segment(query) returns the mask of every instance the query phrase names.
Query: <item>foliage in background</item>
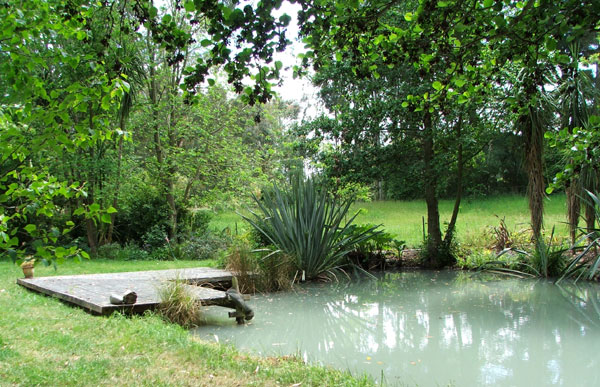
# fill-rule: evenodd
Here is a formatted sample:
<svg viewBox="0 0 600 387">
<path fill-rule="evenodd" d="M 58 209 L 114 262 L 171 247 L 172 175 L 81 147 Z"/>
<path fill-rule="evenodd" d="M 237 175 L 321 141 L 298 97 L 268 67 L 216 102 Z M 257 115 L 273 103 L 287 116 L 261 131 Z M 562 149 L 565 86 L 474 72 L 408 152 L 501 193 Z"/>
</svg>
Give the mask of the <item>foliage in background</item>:
<svg viewBox="0 0 600 387">
<path fill-rule="evenodd" d="M 297 269 L 303 271 L 306 279 L 313 279 L 323 274 L 347 265 L 346 255 L 358 244 L 366 241 L 380 232 L 373 227 L 354 235 L 350 226 L 356 215 L 344 222 L 352 200 L 337 201 L 325 191 L 317 188 L 312 178 L 299 174 L 292 177 L 290 187 L 284 191 L 274 184 L 272 192 L 265 192 L 261 199 L 254 197 L 261 214 L 253 213 L 249 217 L 243 216 L 250 224 L 260 232 L 278 249 L 292 258 Z"/>
<path fill-rule="evenodd" d="M 68 233 L 75 225 L 72 219 L 61 216 L 66 213 L 74 216 L 81 215 L 90 226 L 109 220 L 109 208 L 85 200 L 89 193 L 84 179 L 65 179 L 51 170 L 51 166 L 64 161 L 67 155 L 89 151 L 105 141 L 119 136 L 110 124 L 110 118 L 129 88 L 126 78 L 112 70 L 102 51 L 97 45 L 98 31 L 90 27 L 101 13 L 94 7 L 82 7 L 76 11 L 58 2 L 34 0 L 25 2 L 5 1 L 0 9 L 0 250 L 14 258 L 33 253 L 47 263 L 57 263 L 68 257 L 84 257 L 88 255 L 73 246 L 67 248 L 60 243 L 59 236 Z M 104 37 L 112 32 L 105 29 L 100 34 Z M 77 79 L 72 80 L 68 75 L 77 72 Z"/>
</svg>

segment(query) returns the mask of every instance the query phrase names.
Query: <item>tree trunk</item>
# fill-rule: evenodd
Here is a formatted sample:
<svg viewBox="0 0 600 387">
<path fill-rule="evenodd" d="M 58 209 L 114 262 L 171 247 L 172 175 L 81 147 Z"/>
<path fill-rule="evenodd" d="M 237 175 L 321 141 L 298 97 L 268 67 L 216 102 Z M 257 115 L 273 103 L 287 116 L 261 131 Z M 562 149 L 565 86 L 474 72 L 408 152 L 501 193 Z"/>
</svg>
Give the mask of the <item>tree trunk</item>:
<svg viewBox="0 0 600 387">
<path fill-rule="evenodd" d="M 427 208 L 427 236 L 426 253 L 424 265 L 427 267 L 441 267 L 438 254 L 442 243 L 437 193 L 437 181 L 433 163 L 434 153 L 433 128 L 430 115 L 427 112 L 424 118 L 423 144 L 423 149 L 424 165 L 425 197 Z"/>
<path fill-rule="evenodd" d="M 595 224 L 596 219 L 594 206 L 588 196 L 588 200 L 591 202 L 585 205 L 585 214 L 587 233 L 591 233 L 596 229 Z"/>
<path fill-rule="evenodd" d="M 459 211 L 462 197 L 462 187 L 464 165 L 462 140 L 461 136 L 462 126 L 462 113 L 456 126 L 456 133 L 458 142 L 457 151 L 457 187 L 455 201 L 450 221 L 444 237 L 444 244 L 449 247 L 452 242 L 456 223 Z"/>
<path fill-rule="evenodd" d="M 544 196 L 543 165 L 543 135 L 544 131 L 542 123 L 534 122 L 534 118 L 538 116 L 538 112 L 536 112 L 530 107 L 529 116 L 522 116 L 521 118 L 525 147 L 526 166 L 528 177 L 528 195 L 531 218 L 531 223 L 534 241 L 539 239 L 543 225 L 543 202 Z"/>
<path fill-rule="evenodd" d="M 174 238 L 177 233 L 177 213 L 174 194 L 174 186 L 172 174 L 172 169 L 167 165 L 168 161 L 165 157 L 165 151 L 161 139 L 159 116 L 158 87 L 154 52 L 149 42 L 148 45 L 150 54 L 149 69 L 150 75 L 149 86 L 149 96 L 152 107 L 153 129 L 153 143 L 155 155 L 159 169 L 159 180 L 162 186 L 162 190 L 170 209 L 170 220 L 171 226 L 169 232 L 169 237 Z M 171 111 L 168 116 L 171 118 Z M 169 134 L 169 139 L 171 142 L 171 137 Z M 150 37 L 147 38 L 150 42 Z"/>
<path fill-rule="evenodd" d="M 577 230 L 581 208 L 581 204 L 579 196 L 581 189 L 578 178 L 571 179 L 569 187 L 566 188 L 567 212 L 567 219 L 569 224 L 569 228 L 570 236 L 572 244 L 574 244 L 576 240 L 577 234 Z"/>
<path fill-rule="evenodd" d="M 123 144 L 123 135 L 121 135 L 119 139 L 118 145 L 117 166 L 117 172 L 116 185 L 112 203 L 113 208 L 117 209 L 121 182 L 121 168 L 122 164 Z M 114 231 L 114 227 L 116 219 L 116 213 L 111 213 L 110 216 L 111 221 L 109 225 L 106 238 L 106 242 L 109 244 L 112 243 L 112 238 Z M 125 127 L 125 117 L 121 115 L 120 120 L 120 129 L 123 134 Z"/>
</svg>

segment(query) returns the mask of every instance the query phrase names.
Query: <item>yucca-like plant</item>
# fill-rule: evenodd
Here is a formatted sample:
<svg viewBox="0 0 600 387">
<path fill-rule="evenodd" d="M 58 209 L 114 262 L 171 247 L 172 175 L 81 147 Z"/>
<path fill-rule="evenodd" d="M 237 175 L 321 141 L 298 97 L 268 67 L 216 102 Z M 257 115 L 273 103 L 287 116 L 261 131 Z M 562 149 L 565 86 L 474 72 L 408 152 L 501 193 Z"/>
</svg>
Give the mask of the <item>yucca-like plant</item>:
<svg viewBox="0 0 600 387">
<path fill-rule="evenodd" d="M 289 190 L 281 190 L 275 183 L 272 192 L 265 193 L 261 199 L 253 197 L 260 210 L 260 214 L 252 212 L 251 217 L 243 216 L 256 230 L 262 234 L 280 251 L 291 257 L 297 269 L 303 271 L 306 279 L 313 279 L 320 275 L 340 268 L 348 264 L 346 256 L 357 244 L 362 243 L 381 232 L 376 230 L 377 226 L 370 227 L 356 234 L 350 226 L 357 214 L 344 221 L 353 200 L 349 199 L 338 202 L 324 190 L 317 188 L 312 178 L 304 178 L 301 174 L 292 178 Z"/>
<path fill-rule="evenodd" d="M 581 248 L 581 252 L 574 257 L 569 263 L 558 281 L 560 281 L 565 278 L 573 278 L 577 279 L 584 278 L 591 280 L 600 274 L 600 199 L 597 194 L 587 191 L 589 197 L 588 201 L 588 205 L 594 209 L 595 225 L 592 229 L 588 229 L 578 242 L 578 244 L 584 244 Z"/>
</svg>

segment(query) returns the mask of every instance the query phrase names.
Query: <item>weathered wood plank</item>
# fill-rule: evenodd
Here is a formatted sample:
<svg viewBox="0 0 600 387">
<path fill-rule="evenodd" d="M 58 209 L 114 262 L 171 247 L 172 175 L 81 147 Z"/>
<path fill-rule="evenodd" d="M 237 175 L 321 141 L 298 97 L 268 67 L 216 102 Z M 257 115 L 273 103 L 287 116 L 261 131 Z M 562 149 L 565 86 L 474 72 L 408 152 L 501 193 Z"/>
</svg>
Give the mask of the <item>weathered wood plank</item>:
<svg viewBox="0 0 600 387">
<path fill-rule="evenodd" d="M 164 281 L 180 280 L 195 284 L 216 284 L 231 283 L 232 275 L 229 271 L 209 268 L 194 268 L 190 269 L 178 269 L 134 272 L 45 277 L 27 279 L 23 278 L 17 280 L 18 284 L 27 288 L 62 300 L 86 309 L 95 314 L 109 314 L 115 311 L 125 311 L 137 313 L 156 307 L 160 301 L 159 296 L 159 290 Z M 188 285 L 189 290 L 194 293 L 199 301 L 206 305 L 216 305 L 227 306 L 227 297 L 224 291 L 197 286 Z M 110 303 L 110 295 L 114 293 L 122 293 L 127 290 L 131 290 L 137 292 L 137 303 L 129 305 L 114 305 Z"/>
</svg>

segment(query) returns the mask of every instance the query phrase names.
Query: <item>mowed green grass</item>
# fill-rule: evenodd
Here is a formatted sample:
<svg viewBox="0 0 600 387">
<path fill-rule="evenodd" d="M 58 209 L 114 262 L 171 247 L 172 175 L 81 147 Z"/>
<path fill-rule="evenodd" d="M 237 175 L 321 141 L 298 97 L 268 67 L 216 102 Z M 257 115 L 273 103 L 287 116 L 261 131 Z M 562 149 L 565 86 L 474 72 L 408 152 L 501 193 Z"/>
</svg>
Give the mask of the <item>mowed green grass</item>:
<svg viewBox="0 0 600 387">
<path fill-rule="evenodd" d="M 491 232 L 491 228 L 499 226 L 500 221 L 503 217 L 510 232 L 519 232 L 530 229 L 530 216 L 527 198 L 519 195 L 511 195 L 477 199 L 467 198 L 462 200 L 457 221 L 457 238 L 463 243 L 477 245 L 482 238 L 488 237 Z M 352 207 L 355 212 L 359 208 L 361 212 L 355 221 L 362 223 L 382 224 L 386 231 L 396 235 L 400 239 L 405 240 L 409 246 L 417 246 L 423 242 L 423 219 L 428 220 L 425 201 L 384 201 L 382 202 L 358 203 Z M 566 223 L 566 203 L 564 194 L 558 194 L 547 197 L 545 201 L 544 226 L 548 234 L 555 226 L 555 233 L 560 236 L 565 236 L 569 233 Z M 440 215 L 440 221 L 442 225 L 450 221 L 454 204 L 454 200 L 442 200 L 439 205 Z"/>
<path fill-rule="evenodd" d="M 307 365 L 295 358 L 259 358 L 240 353 L 231 347 L 201 341 L 179 326 L 167 323 L 155 314 L 129 317 L 118 314 L 108 317 L 93 316 L 81 309 L 67 305 L 54 298 L 44 296 L 25 289 L 16 284 L 16 279 L 22 276 L 21 269 L 10 262 L 0 261 L 0 386 L 104 386 L 134 385 L 139 386 L 248 386 L 301 385 L 305 386 L 374 385 L 367 378 L 357 379 L 346 372 Z M 190 261 L 162 262 L 121 262 L 92 260 L 77 264 L 70 262 L 60 266 L 58 272 L 50 268 L 36 267 L 36 276 L 196 267 L 206 262 Z"/>
<path fill-rule="evenodd" d="M 477 246 L 485 239 L 490 237 L 492 227 L 497 227 L 500 223 L 500 219 L 504 218 L 510 232 L 519 232 L 530 229 L 530 217 L 527 198 L 521 195 L 504 195 L 487 198 L 464 198 L 461 203 L 457 226 L 457 236 L 459 241 L 464 244 Z M 386 231 L 395 235 L 397 239 L 404 240 L 410 248 L 418 246 L 423 242 L 423 221 L 427 217 L 426 205 L 423 200 L 413 200 L 409 201 L 377 201 L 366 203 L 355 203 L 352 207 L 350 213 L 360 212 L 356 219 L 358 223 L 381 224 Z M 545 210 L 544 221 L 545 229 L 548 234 L 555 226 L 555 234 L 565 238 L 569 232 L 566 223 L 566 203 L 564 194 L 554 194 L 545 199 Z M 247 231 L 250 227 L 234 211 L 219 213 L 211 223 L 211 226 L 220 230 L 227 227 L 234 232 L 237 226 L 238 233 Z M 439 206 L 441 223 L 449 222 L 454 204 L 454 200 L 441 200 Z"/>
</svg>

